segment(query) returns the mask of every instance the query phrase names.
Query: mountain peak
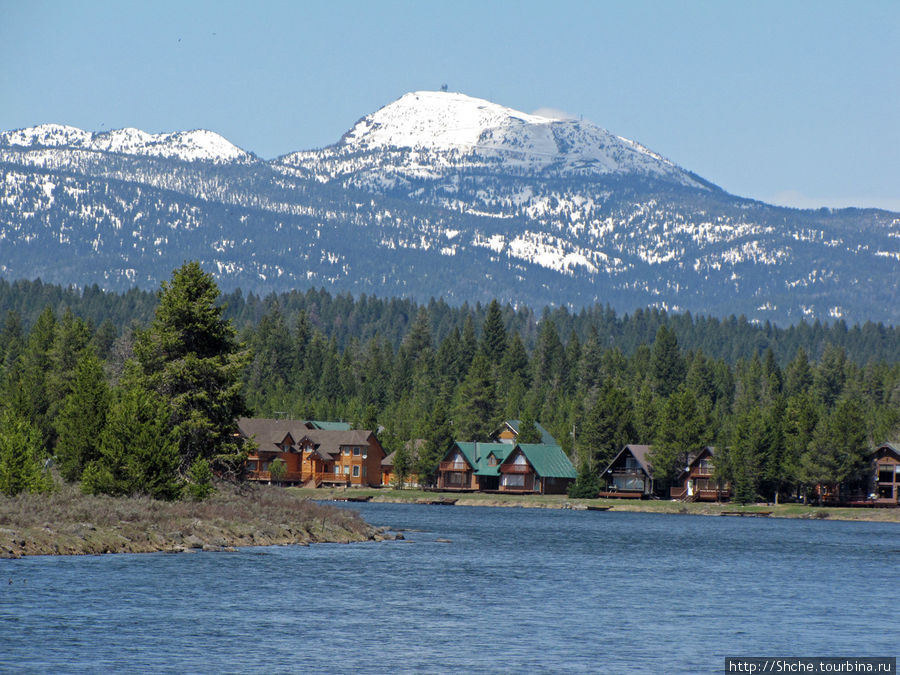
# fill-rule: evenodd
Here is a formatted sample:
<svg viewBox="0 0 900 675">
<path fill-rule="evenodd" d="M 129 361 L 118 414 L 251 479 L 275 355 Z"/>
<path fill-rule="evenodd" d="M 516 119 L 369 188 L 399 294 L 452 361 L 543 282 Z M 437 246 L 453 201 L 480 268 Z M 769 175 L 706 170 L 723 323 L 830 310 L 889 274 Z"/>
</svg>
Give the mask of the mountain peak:
<svg viewBox="0 0 900 675">
<path fill-rule="evenodd" d="M 31 148 L 67 148 L 178 159 L 185 161 L 202 161 L 219 162 L 248 161 L 251 156 L 215 132 L 201 129 L 164 134 L 153 134 L 134 128 L 125 128 L 102 132 L 88 132 L 75 127 L 57 124 L 43 124 L 33 127 L 0 133 L 0 146 Z"/>
<path fill-rule="evenodd" d="M 461 158 L 450 163 L 475 164 L 499 160 L 508 165 L 535 170 L 553 169 L 558 171 L 597 174 L 629 173 L 653 176 L 695 187 L 709 187 L 672 162 L 631 140 L 616 135 L 590 122 L 526 113 L 482 99 L 455 92 L 417 91 L 407 94 L 362 119 L 341 139 L 336 148 L 354 153 L 399 148 L 446 154 Z"/>
</svg>

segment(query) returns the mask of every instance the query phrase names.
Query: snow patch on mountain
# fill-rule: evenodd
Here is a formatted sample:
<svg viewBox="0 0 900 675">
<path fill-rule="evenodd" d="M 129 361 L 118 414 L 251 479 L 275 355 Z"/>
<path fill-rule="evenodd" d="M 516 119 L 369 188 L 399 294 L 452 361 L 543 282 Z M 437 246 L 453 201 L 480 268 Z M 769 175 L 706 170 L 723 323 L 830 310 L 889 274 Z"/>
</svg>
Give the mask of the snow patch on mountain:
<svg viewBox="0 0 900 675">
<path fill-rule="evenodd" d="M 151 134 L 138 129 L 130 128 L 94 133 L 69 126 L 54 124 L 44 124 L 39 126 L 0 133 L 0 147 L 45 148 L 72 148 L 124 154 L 178 159 L 184 161 L 200 161 L 220 163 L 248 161 L 253 157 L 213 131 L 203 130 L 184 131 L 165 134 Z"/>
<path fill-rule="evenodd" d="M 490 167 L 526 171 L 551 171 L 586 174 L 636 174 L 657 177 L 689 186 L 709 189 L 708 185 L 668 160 L 632 140 L 617 136 L 589 122 L 530 114 L 459 93 L 420 91 L 410 93 L 360 120 L 336 145 L 321 151 L 293 153 L 280 159 L 284 165 L 309 167 L 319 175 L 339 176 L 356 173 L 359 183 L 389 189 L 396 184 L 385 185 L 385 167 L 390 167 L 388 173 L 426 179 L 436 179 L 460 168 Z M 377 168 L 381 185 L 371 184 Z"/>
</svg>

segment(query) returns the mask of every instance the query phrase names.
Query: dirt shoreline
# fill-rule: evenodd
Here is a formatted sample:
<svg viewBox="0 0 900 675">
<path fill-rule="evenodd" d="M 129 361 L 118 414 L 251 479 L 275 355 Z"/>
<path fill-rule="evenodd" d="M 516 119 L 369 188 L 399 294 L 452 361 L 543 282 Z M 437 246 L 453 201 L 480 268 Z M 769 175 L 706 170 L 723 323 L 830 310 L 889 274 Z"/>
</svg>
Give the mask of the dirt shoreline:
<svg viewBox="0 0 900 675">
<path fill-rule="evenodd" d="M 395 503 L 427 503 L 440 500 L 455 500 L 455 506 L 477 506 L 585 510 L 592 508 L 612 512 L 639 512 L 684 515 L 762 517 L 821 520 L 825 519 L 860 522 L 900 522 L 900 508 L 882 508 L 822 507 L 797 504 L 770 504 L 760 503 L 743 506 L 733 503 L 684 502 L 664 500 L 598 499 L 573 499 L 563 495 L 498 495 L 479 493 L 428 492 L 412 489 L 309 489 L 295 488 L 290 490 L 307 498 L 323 501 L 345 499 L 349 496 L 370 496 L 372 502 Z"/>
<path fill-rule="evenodd" d="M 144 498 L 112 498 L 81 495 L 75 486 L 65 486 L 52 495 L 23 495 L 13 498 L 0 497 L 0 559 L 36 555 L 82 555 L 114 553 L 233 551 L 240 547 L 378 541 L 395 538 L 386 529 L 370 526 L 355 512 L 316 503 L 279 488 L 254 487 L 242 493 L 222 490 L 205 502 L 160 502 Z"/>
</svg>

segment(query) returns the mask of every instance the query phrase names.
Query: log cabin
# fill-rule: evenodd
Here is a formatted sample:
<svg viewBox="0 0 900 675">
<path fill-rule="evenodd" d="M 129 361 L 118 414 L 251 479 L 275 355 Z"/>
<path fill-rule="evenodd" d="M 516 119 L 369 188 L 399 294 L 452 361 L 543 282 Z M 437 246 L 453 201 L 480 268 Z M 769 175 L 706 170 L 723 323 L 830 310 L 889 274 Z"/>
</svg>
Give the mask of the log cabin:
<svg viewBox="0 0 900 675">
<path fill-rule="evenodd" d="M 439 466 L 437 487 L 443 490 L 551 494 L 565 493 L 568 486 L 576 477 L 576 472 L 570 460 L 558 445 L 540 444 L 455 442 Z"/>
<path fill-rule="evenodd" d="M 517 444 L 499 466 L 499 492 L 537 493 L 542 494 L 565 494 L 569 486 L 576 478 L 576 470 L 560 446 L 553 444 Z"/>
<path fill-rule="evenodd" d="M 601 489 L 598 496 L 618 498 L 646 498 L 652 496 L 654 489 L 652 467 L 648 458 L 651 446 L 630 444 L 625 446 L 604 469 L 601 475 Z"/>
<path fill-rule="evenodd" d="M 241 418 L 238 422 L 239 434 L 255 442 L 256 447 L 248 453 L 245 467 L 247 480 L 272 483 L 272 462 L 277 461 L 285 462 L 281 477 L 274 477 L 281 483 L 291 485 L 306 485 L 318 487 L 325 485 L 366 486 L 376 487 L 381 485 L 381 462 L 385 454 L 373 431 L 358 430 L 311 428 L 306 421 L 260 418 Z"/>
<path fill-rule="evenodd" d="M 437 487 L 442 490 L 467 491 L 472 492 L 482 490 L 496 490 L 499 485 L 499 465 L 510 453 L 514 446 L 506 443 L 486 443 L 458 441 L 454 443 L 438 466 Z"/>
<path fill-rule="evenodd" d="M 727 501 L 730 497 L 731 491 L 729 485 L 716 480 L 714 462 L 713 458 L 715 451 L 713 447 L 707 446 L 700 451 L 689 456 L 687 465 L 670 489 L 670 497 L 688 502 L 701 501 Z"/>
</svg>

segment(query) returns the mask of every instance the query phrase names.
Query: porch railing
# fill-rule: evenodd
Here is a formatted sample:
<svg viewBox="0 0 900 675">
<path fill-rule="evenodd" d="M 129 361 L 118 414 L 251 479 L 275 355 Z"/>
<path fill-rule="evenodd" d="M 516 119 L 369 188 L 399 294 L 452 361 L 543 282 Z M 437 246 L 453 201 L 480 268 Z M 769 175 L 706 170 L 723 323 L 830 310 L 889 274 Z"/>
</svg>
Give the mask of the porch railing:
<svg viewBox="0 0 900 675">
<path fill-rule="evenodd" d="M 469 465 L 464 462 L 456 462 L 449 461 L 445 462 L 441 462 L 439 466 L 439 471 L 453 471 L 464 472 L 469 471 Z"/>
<path fill-rule="evenodd" d="M 528 464 L 500 464 L 500 473 L 519 474 L 525 474 L 534 472 Z"/>
</svg>

